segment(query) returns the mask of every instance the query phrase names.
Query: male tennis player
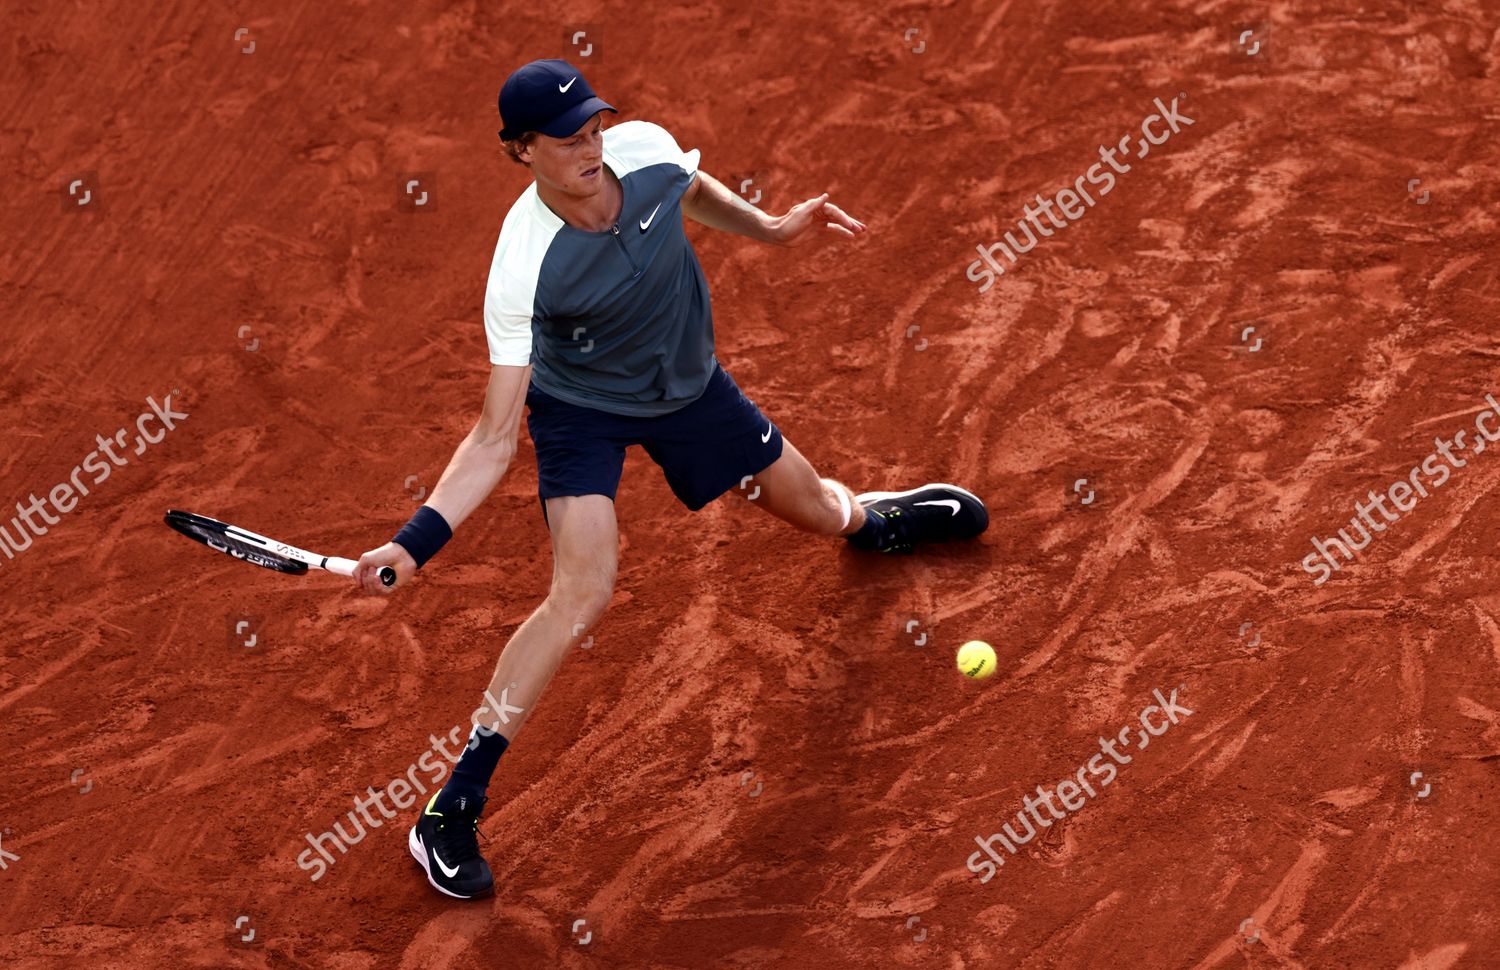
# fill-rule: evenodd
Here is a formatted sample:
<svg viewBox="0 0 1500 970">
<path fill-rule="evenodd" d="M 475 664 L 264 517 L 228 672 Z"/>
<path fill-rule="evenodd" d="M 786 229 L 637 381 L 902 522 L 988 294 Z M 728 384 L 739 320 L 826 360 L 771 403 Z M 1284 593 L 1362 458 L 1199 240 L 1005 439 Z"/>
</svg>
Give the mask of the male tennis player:
<svg viewBox="0 0 1500 970">
<path fill-rule="evenodd" d="M 643 120 L 603 128 L 603 112 L 615 112 L 568 62 L 546 59 L 525 65 L 507 78 L 498 97 L 504 147 L 535 179 L 506 214 L 490 271 L 483 313 L 492 367 L 482 413 L 425 504 L 390 542 L 361 556 L 354 580 L 370 593 L 385 592 L 375 572 L 388 564 L 405 584 L 496 487 L 513 458 L 524 402 L 537 459 L 542 510 L 553 540 L 554 572 L 549 595 L 507 642 L 451 776 L 425 807 L 409 836 L 409 848 L 435 888 L 451 896 L 470 899 L 493 889 L 491 870 L 477 849 L 477 824 L 495 766 L 570 649 L 597 621 L 611 599 L 619 549 L 614 501 L 627 446 L 640 445 L 662 469 L 670 488 L 694 512 L 731 489 L 800 530 L 844 538 L 857 549 L 901 553 L 927 542 L 975 538 L 989 523 L 984 503 L 964 489 L 940 483 L 906 491 L 859 494 L 819 473 L 739 389 L 716 360 L 707 281 L 684 230 L 683 215 L 707 226 L 780 246 L 802 242 L 824 231 L 841 240 L 860 236 L 867 227 L 819 195 L 774 218 L 756 209 L 698 168 L 699 152 L 682 152 L 667 130 Z"/>
</svg>

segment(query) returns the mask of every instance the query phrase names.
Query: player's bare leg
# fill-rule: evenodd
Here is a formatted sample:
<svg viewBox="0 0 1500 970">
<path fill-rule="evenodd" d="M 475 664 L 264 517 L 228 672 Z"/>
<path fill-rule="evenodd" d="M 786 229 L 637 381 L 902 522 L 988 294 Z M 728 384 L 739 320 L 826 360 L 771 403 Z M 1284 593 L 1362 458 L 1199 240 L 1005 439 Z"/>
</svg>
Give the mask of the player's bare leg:
<svg viewBox="0 0 1500 970">
<path fill-rule="evenodd" d="M 822 479 L 808 461 L 790 441 L 784 438 L 781 457 L 734 492 L 803 531 L 823 535 L 845 535 L 856 531 L 864 524 L 865 513 L 855 500 L 855 491 L 837 482 Z M 845 506 L 838 498 L 840 489 L 848 501 L 848 520 L 845 524 Z"/>
<path fill-rule="evenodd" d="M 603 614 L 611 598 L 617 570 L 618 534 L 614 503 L 605 495 L 550 498 L 546 504 L 554 556 L 554 570 L 550 592 L 542 604 L 512 635 L 501 654 L 482 707 L 476 712 L 476 722 L 493 728 L 512 741 L 572 646 L 581 640 Z M 505 705 L 497 712 L 495 702 L 504 697 Z"/>
<path fill-rule="evenodd" d="M 783 436 L 782 456 L 734 492 L 801 530 L 817 534 L 846 536 L 857 548 L 886 552 L 904 552 L 926 542 L 973 538 L 983 532 L 988 523 L 988 514 L 981 500 L 967 490 L 941 482 L 904 491 L 855 493 L 842 483 L 820 477 L 804 456 Z"/>
<path fill-rule="evenodd" d="M 554 571 L 550 592 L 540 607 L 515 631 L 502 652 L 481 706 L 473 713 L 473 729 L 447 783 L 428 801 L 408 837 L 408 848 L 434 888 L 455 898 L 474 898 L 492 891 L 493 876 L 477 845 L 477 825 L 487 799 L 486 791 L 501 756 L 537 703 L 568 651 L 604 613 L 613 592 L 618 554 L 618 534 L 613 502 L 604 495 L 552 498 L 545 503 L 553 541 Z"/>
</svg>

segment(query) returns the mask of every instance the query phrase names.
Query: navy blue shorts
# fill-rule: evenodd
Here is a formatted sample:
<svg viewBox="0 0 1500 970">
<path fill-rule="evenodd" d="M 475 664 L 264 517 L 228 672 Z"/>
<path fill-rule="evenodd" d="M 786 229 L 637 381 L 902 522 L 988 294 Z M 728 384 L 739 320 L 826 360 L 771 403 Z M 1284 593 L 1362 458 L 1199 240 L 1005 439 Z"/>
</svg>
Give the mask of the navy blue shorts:
<svg viewBox="0 0 1500 970">
<path fill-rule="evenodd" d="M 599 494 L 615 499 L 628 445 L 640 445 L 661 468 L 671 489 L 689 510 L 696 511 L 773 463 L 783 454 L 782 434 L 741 391 L 729 375 L 717 364 L 701 397 L 671 414 L 647 417 L 620 415 L 563 402 L 531 385 L 527 394 L 527 427 L 535 447 L 538 466 L 538 492 L 544 511 L 547 498 Z"/>
</svg>

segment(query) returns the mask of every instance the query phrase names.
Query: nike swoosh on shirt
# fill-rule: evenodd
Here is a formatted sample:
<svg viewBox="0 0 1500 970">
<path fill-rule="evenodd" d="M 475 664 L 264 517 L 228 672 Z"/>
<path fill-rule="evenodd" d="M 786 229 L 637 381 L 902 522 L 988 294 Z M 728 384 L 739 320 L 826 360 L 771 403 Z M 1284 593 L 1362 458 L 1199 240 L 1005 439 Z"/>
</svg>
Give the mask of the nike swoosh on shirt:
<svg viewBox="0 0 1500 970">
<path fill-rule="evenodd" d="M 559 93 L 566 93 L 577 79 L 577 75 L 565 85 L 559 85 Z"/>
<path fill-rule="evenodd" d="M 767 443 L 772 434 L 773 426 L 768 422 L 768 427 L 766 432 L 761 437 L 762 443 Z"/>
<path fill-rule="evenodd" d="M 661 204 L 660 202 L 648 217 L 640 222 L 640 228 L 643 233 L 647 231 L 655 216 L 660 208 Z"/>
<path fill-rule="evenodd" d="M 955 516 L 960 512 L 960 504 L 957 500 L 949 499 L 943 500 L 934 500 L 914 503 L 914 506 L 929 506 L 931 505 L 951 507 L 952 511 L 951 514 Z"/>
</svg>

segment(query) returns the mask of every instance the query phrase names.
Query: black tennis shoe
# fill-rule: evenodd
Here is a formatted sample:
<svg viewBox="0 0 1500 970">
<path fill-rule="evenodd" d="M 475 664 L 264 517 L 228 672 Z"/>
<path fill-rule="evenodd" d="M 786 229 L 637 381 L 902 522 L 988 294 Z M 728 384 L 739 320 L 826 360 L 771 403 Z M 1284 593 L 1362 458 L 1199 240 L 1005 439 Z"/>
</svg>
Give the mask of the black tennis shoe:
<svg viewBox="0 0 1500 970">
<path fill-rule="evenodd" d="M 933 483 L 902 492 L 870 492 L 857 495 L 856 499 L 872 520 L 870 526 L 847 536 L 852 546 L 862 549 L 889 553 L 912 552 L 915 546 L 930 543 L 972 539 L 984 532 L 989 520 L 987 509 L 978 497 L 964 489 L 946 483 Z"/>
<path fill-rule="evenodd" d="M 462 797 L 444 813 L 436 812 L 434 807 L 439 795 L 435 793 L 410 831 L 408 842 L 411 855 L 424 870 L 431 885 L 439 891 L 451 897 L 469 899 L 488 894 L 493 890 L 493 876 L 487 863 L 479 852 L 477 837 L 477 822 L 487 799 Z"/>
</svg>

